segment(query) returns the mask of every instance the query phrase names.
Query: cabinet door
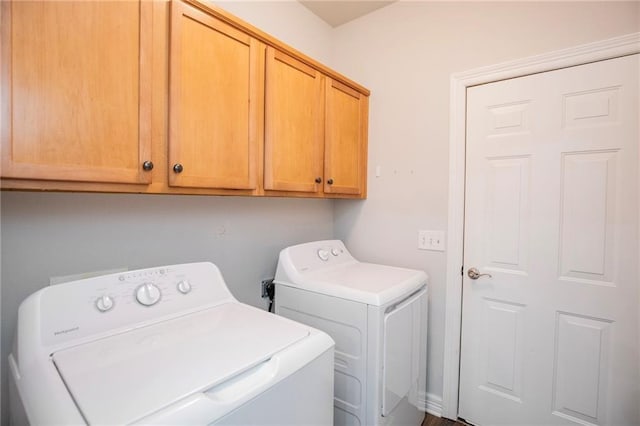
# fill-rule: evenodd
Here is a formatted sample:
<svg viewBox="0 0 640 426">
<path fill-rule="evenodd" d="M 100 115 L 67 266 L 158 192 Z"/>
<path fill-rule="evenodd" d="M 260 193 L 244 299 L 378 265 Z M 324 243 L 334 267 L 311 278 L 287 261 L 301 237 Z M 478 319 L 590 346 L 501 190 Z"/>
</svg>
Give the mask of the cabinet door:
<svg viewBox="0 0 640 426">
<path fill-rule="evenodd" d="M 314 69 L 269 46 L 267 50 L 266 81 L 265 143 L 264 190 L 274 190 L 308 192 L 318 192 L 322 190 L 323 141 L 324 137 L 324 76 Z"/>
<path fill-rule="evenodd" d="M 151 3 L 144 1 L 126 1 L 114 2 L 4 1 L 1 5 L 1 111 L 2 177 L 53 180 L 99 182 L 149 183 L 152 175 L 142 170 L 142 162 L 150 160 L 151 100 Z"/>
<path fill-rule="evenodd" d="M 262 108 L 258 99 L 262 90 L 259 68 L 259 41 L 200 10 L 177 0 L 172 5 L 170 68 L 169 184 L 173 186 L 237 189 L 255 189 L 257 185 L 257 140 L 258 116 Z"/>
<path fill-rule="evenodd" d="M 368 97 L 341 83 L 328 79 L 326 84 L 327 88 L 326 105 L 325 158 L 325 180 L 324 189 L 325 193 L 338 194 L 352 194 L 362 197 L 366 196 L 366 176 L 368 109 Z"/>
</svg>

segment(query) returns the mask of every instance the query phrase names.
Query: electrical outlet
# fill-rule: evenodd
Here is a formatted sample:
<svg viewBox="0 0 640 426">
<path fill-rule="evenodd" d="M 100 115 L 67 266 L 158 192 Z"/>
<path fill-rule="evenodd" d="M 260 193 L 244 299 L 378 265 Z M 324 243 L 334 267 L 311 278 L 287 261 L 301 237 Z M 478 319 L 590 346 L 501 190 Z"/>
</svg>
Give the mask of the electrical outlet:
<svg viewBox="0 0 640 426">
<path fill-rule="evenodd" d="M 444 231 L 440 231 L 418 230 L 418 249 L 422 250 L 445 251 L 445 235 Z"/>
<path fill-rule="evenodd" d="M 261 298 L 265 298 L 269 297 L 269 294 L 274 284 L 273 283 L 274 278 L 268 278 L 270 279 L 265 279 L 261 281 Z"/>
</svg>

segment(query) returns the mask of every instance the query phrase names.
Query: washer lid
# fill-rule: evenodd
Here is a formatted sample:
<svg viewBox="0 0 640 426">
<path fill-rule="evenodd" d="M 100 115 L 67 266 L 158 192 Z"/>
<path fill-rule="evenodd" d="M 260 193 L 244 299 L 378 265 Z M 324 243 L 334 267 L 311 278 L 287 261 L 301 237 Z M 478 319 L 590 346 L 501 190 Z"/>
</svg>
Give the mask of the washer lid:
<svg viewBox="0 0 640 426">
<path fill-rule="evenodd" d="M 134 422 L 191 394 L 209 389 L 266 360 L 276 353 L 309 335 L 307 327 L 243 304 L 232 302 L 206 310 L 57 352 L 52 355 L 53 361 L 86 421 L 91 424 L 126 424 Z"/>
<path fill-rule="evenodd" d="M 319 293 L 377 306 L 381 306 L 405 296 L 417 290 L 427 282 L 427 275 L 422 271 L 375 264 L 352 261 L 347 263 L 330 268 L 319 269 L 306 273 L 296 273 L 289 276 L 283 276 L 275 282 L 284 285 L 300 288 Z"/>
</svg>

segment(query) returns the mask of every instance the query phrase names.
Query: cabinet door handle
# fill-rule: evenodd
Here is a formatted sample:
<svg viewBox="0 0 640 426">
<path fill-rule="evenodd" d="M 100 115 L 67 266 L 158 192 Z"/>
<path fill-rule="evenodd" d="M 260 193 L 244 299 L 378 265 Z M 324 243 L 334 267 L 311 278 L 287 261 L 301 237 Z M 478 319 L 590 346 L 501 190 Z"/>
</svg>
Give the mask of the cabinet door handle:
<svg viewBox="0 0 640 426">
<path fill-rule="evenodd" d="M 318 184 L 322 182 L 322 178 L 320 177 L 318 177 L 314 180 L 316 181 L 314 182 Z"/>
<path fill-rule="evenodd" d="M 183 168 L 182 164 L 178 163 L 176 163 L 173 167 L 173 171 L 176 173 L 180 173 L 182 172 L 184 168 Z"/>
<path fill-rule="evenodd" d="M 330 186 L 331 185 L 335 182 L 334 181 L 331 177 L 330 180 L 329 178 L 327 182 Z"/>
<path fill-rule="evenodd" d="M 153 162 L 149 161 L 144 161 L 142 165 L 143 170 L 146 171 L 151 171 L 154 167 L 154 166 Z"/>
</svg>

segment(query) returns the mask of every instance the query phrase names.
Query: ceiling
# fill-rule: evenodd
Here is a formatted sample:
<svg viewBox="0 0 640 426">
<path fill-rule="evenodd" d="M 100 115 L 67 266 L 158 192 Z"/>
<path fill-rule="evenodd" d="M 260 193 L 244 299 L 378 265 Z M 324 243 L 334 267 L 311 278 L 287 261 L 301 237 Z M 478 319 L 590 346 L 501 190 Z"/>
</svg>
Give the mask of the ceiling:
<svg viewBox="0 0 640 426">
<path fill-rule="evenodd" d="M 323 20 L 333 27 L 336 27 L 350 21 L 367 14 L 375 10 L 391 4 L 395 1 L 382 1 L 376 0 L 372 1 L 362 0 L 344 0 L 340 1 L 324 0 L 298 0 L 302 4 Z"/>
</svg>

